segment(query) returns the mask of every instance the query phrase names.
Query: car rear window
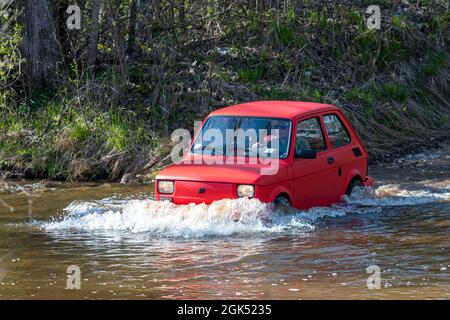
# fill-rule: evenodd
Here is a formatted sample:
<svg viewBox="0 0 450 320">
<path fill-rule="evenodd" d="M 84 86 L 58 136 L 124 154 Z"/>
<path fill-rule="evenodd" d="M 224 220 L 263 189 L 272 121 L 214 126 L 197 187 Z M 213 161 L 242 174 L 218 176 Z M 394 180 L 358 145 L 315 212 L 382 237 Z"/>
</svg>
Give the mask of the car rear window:
<svg viewBox="0 0 450 320">
<path fill-rule="evenodd" d="M 337 148 L 349 144 L 351 139 L 345 127 L 342 122 L 337 115 L 334 114 L 324 115 L 323 119 L 330 142 L 332 148 Z"/>
</svg>

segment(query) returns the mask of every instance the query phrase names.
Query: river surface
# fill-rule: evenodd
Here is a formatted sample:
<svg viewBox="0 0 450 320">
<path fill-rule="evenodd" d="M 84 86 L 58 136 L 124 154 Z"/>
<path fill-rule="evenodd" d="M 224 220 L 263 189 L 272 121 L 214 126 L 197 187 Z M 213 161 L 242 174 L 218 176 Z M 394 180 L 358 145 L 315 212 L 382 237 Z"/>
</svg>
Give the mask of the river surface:
<svg viewBox="0 0 450 320">
<path fill-rule="evenodd" d="M 331 208 L 314 208 L 304 212 L 286 208 L 278 211 L 256 200 L 222 200 L 210 206 L 202 205 L 175 206 L 169 203 L 159 203 L 152 200 L 153 185 L 77 184 L 38 182 L 0 182 L 0 299 L 289 299 L 450 299 L 450 153 L 448 149 L 407 157 L 388 166 L 371 168 L 371 174 L 378 181 L 372 190 L 365 190 Z M 78 266 L 80 271 L 80 289 L 71 289 L 77 281 L 67 275 L 68 266 Z M 241 215 L 236 222 L 236 213 Z"/>
</svg>

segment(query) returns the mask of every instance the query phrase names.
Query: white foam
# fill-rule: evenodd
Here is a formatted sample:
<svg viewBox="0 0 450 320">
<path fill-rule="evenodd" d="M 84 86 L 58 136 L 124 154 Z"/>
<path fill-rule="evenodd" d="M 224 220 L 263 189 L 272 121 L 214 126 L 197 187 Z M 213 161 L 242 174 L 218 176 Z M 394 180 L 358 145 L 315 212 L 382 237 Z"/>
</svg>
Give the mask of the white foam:
<svg viewBox="0 0 450 320">
<path fill-rule="evenodd" d="M 330 207 L 318 207 L 305 211 L 299 211 L 292 208 L 283 208 L 274 211 L 273 205 L 263 203 L 256 199 L 240 199 L 232 200 L 226 199 L 214 202 L 210 205 L 202 204 L 177 205 L 167 202 L 159 202 L 152 200 L 124 200 L 109 198 L 94 202 L 84 202 L 76 201 L 70 204 L 65 210 L 65 215 L 60 219 L 40 224 L 46 230 L 104 230 L 127 231 L 134 233 L 141 233 L 145 232 L 161 236 L 185 237 L 226 236 L 236 234 L 241 235 L 285 233 L 302 233 L 309 232 L 315 229 L 317 220 L 340 217 L 350 214 L 365 214 L 380 213 L 383 206 L 396 206 L 413 205 L 450 200 L 450 193 L 421 190 L 409 191 L 401 188 L 397 185 L 386 185 L 373 189 L 362 188 L 351 197 L 344 197 L 344 203 Z"/>
<path fill-rule="evenodd" d="M 45 186 L 42 182 L 31 183 L 27 184 L 11 182 L 0 181 L 0 193 L 14 193 L 29 192 L 47 190 L 53 190 L 56 188 L 49 188 Z"/>
<path fill-rule="evenodd" d="M 446 189 L 439 189 L 438 191 L 426 190 L 423 189 L 415 190 L 402 189 L 399 184 L 388 184 L 380 186 L 375 189 L 367 188 L 360 188 L 359 190 L 355 190 L 351 197 L 344 197 L 344 199 L 348 204 L 364 206 L 377 206 L 381 207 L 390 206 L 402 206 L 417 205 L 438 202 L 450 201 L 450 192 Z"/>
<path fill-rule="evenodd" d="M 296 217 L 273 217 L 271 210 L 272 206 L 253 199 L 246 199 L 230 200 L 226 199 L 214 202 L 210 205 L 201 204 L 197 206 L 193 204 L 178 206 L 168 202 L 159 202 L 151 200 L 134 200 L 122 205 L 112 206 L 105 210 L 102 204 L 94 203 L 74 202 L 65 209 L 68 214 L 62 220 L 46 223 L 42 226 L 47 230 L 73 229 L 92 230 L 124 230 L 136 233 L 147 232 L 168 236 L 199 237 L 210 235 L 224 236 L 234 234 L 275 233 L 291 229 L 307 231 L 314 228 L 311 224 Z"/>
</svg>

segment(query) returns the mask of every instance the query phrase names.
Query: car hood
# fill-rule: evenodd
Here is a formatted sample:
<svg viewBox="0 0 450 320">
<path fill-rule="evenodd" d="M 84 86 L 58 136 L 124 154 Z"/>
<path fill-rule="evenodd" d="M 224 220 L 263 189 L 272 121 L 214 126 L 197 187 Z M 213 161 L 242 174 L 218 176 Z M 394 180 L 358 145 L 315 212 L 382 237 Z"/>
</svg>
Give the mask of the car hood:
<svg viewBox="0 0 450 320">
<path fill-rule="evenodd" d="M 287 180 L 288 176 L 288 167 L 284 164 L 280 162 L 277 170 L 269 170 L 270 165 L 252 164 L 244 164 L 240 165 L 232 164 L 211 165 L 203 164 L 175 164 L 165 168 L 156 177 L 157 180 L 173 180 L 196 181 L 228 183 L 245 184 L 253 184 L 266 185 L 282 181 Z M 271 172 L 276 174 L 266 174 Z"/>
</svg>

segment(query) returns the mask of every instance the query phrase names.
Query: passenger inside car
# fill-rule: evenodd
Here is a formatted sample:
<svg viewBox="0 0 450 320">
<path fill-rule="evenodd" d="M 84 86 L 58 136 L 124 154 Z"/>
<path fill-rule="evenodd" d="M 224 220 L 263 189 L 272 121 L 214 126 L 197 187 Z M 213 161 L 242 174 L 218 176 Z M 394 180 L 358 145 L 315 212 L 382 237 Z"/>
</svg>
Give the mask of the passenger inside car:
<svg viewBox="0 0 450 320">
<path fill-rule="evenodd" d="M 318 152 L 322 150 L 326 149 L 324 140 L 322 132 L 318 118 L 313 118 L 300 122 L 297 127 L 296 136 L 296 151 L 301 153 L 302 151 L 311 150 Z"/>
</svg>

